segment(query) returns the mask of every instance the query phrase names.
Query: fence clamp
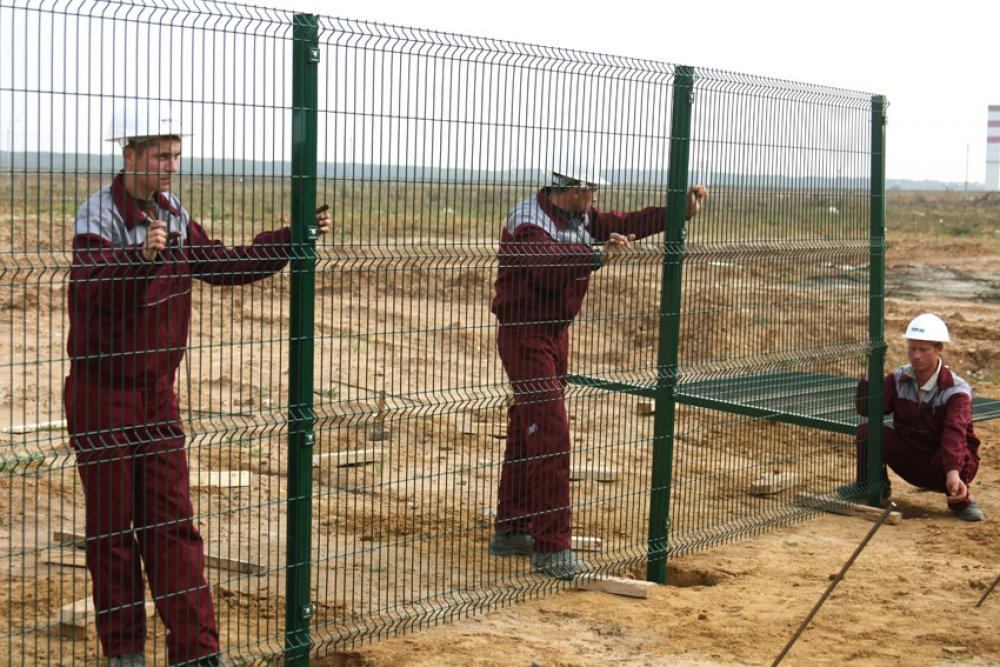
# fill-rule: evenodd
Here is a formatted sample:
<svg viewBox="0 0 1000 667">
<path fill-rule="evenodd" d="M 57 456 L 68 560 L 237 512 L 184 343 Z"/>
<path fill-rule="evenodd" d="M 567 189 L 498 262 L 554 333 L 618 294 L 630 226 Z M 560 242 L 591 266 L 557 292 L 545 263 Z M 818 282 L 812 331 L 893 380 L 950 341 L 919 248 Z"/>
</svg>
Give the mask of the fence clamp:
<svg viewBox="0 0 1000 667">
<path fill-rule="evenodd" d="M 308 239 L 313 241 L 317 240 L 319 235 L 319 231 L 317 226 L 307 226 L 306 229 L 306 234 Z"/>
<path fill-rule="evenodd" d="M 306 448 L 310 448 L 314 445 L 315 439 L 315 433 L 310 432 L 303 434 L 302 446 Z"/>
<path fill-rule="evenodd" d="M 314 611 L 314 607 L 311 603 L 307 603 L 301 607 L 301 616 L 302 620 L 308 620 L 312 618 Z"/>
<path fill-rule="evenodd" d="M 320 62 L 320 50 L 317 46 L 312 46 L 308 48 L 307 62 L 311 64 L 316 64 Z"/>
</svg>

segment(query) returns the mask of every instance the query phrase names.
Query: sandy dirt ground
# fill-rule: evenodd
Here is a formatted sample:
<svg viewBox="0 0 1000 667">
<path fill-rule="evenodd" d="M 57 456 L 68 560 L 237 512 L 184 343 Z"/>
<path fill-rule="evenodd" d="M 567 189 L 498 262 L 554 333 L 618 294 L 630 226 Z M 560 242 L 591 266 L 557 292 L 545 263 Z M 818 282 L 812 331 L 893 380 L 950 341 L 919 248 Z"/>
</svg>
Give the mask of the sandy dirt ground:
<svg viewBox="0 0 1000 667">
<path fill-rule="evenodd" d="M 566 591 L 461 621 L 315 660 L 315 665 L 608 665 L 770 665 L 872 525 L 863 519 L 824 514 L 805 522 L 672 560 L 668 577 L 673 584 L 655 588 L 646 601 L 595 592 Z M 974 525 L 959 521 L 946 510 L 942 495 L 918 490 L 892 475 L 895 500 L 905 519 L 898 525 L 882 527 L 791 650 L 783 665 L 1000 665 L 1000 598 L 997 590 L 978 608 L 973 607 L 1000 571 L 1000 421 L 979 423 L 975 429 L 983 441 L 981 470 L 973 489 L 989 520 Z M 890 224 L 886 316 L 887 368 L 906 362 L 898 336 L 914 313 L 936 311 L 950 323 L 954 342 L 945 354 L 947 363 L 973 384 L 978 395 L 1000 398 L 1000 275 L 997 259 L 1000 248 L 1000 208 L 992 206 L 977 214 L 991 216 L 994 234 L 977 240 L 910 232 L 910 222 L 937 215 L 934 204 L 919 197 L 896 200 L 898 228 Z"/>
<path fill-rule="evenodd" d="M 317 310 L 317 455 L 373 446 L 381 452 L 379 465 L 344 469 L 319 464 L 314 470 L 314 624 L 327 639 L 345 628 L 373 631 L 402 606 L 446 602 L 475 577 L 490 577 L 508 597 L 526 563 L 484 557 L 502 449 L 507 386 L 493 351 L 493 322 L 487 308 L 494 269 L 491 246 L 485 242 L 442 269 L 440 250 L 409 271 L 390 271 L 374 253 L 358 272 L 336 255 L 320 267 Z M 771 660 L 870 526 L 859 518 L 825 517 L 671 560 L 671 583 L 640 602 L 595 593 L 567 592 L 317 660 L 313 664 L 605 664 L 763 664 Z M 234 653 L 262 658 L 282 647 L 287 454 L 282 399 L 287 381 L 287 274 L 242 289 L 200 290 L 195 299 L 190 350 L 179 381 L 192 469 L 252 472 L 248 488 L 196 490 L 193 498 L 210 553 L 251 561 L 267 571 L 261 576 L 209 569 L 225 645 Z M 788 658 L 796 664 L 1000 662 L 1000 597 L 973 611 L 974 602 L 999 570 L 1000 539 L 995 521 L 966 526 L 946 514 L 941 499 L 894 482 L 905 521 L 882 530 Z M 2 440 L 18 466 L 0 479 L 0 536 L 11 548 L 0 560 L 0 604 L 18 611 L 0 624 L 10 635 L 0 650 L 40 664 L 86 664 L 98 655 L 93 627 L 71 632 L 57 623 L 59 606 L 86 596 L 90 584 L 83 568 L 45 562 L 68 551 L 51 540 L 56 529 L 82 530 L 82 496 L 70 458 L 37 469 L 34 457 L 67 453 L 64 434 L 57 427 Z M 1000 237 L 891 236 L 886 324 L 889 368 L 904 360 L 897 333 L 914 313 L 932 309 L 950 321 L 955 338 L 946 359 L 984 395 L 1000 398 L 1000 276 L 996 268 Z M 807 484 L 827 489 L 850 464 L 844 435 L 797 459 L 787 453 L 819 441 L 814 432 L 765 423 L 726 424 L 728 417 L 681 409 L 677 475 L 701 481 L 675 490 L 677 500 L 674 528 L 720 525 L 735 513 L 755 519 L 788 500 L 761 501 L 746 495 L 747 485 L 777 461 L 797 467 Z M 688 273 L 700 299 L 704 328 L 685 332 L 694 360 L 707 359 L 734 336 L 746 350 L 759 349 L 787 329 L 823 334 L 822 308 L 863 295 L 855 251 L 819 265 L 803 259 L 746 268 L 694 259 Z M 46 239 L 35 230 L 11 244 L 47 250 L 19 265 L 0 302 L 7 348 L 17 362 L 0 394 L 0 426 L 60 419 L 65 337 L 64 239 Z M 612 464 L 626 473 L 616 485 L 575 484 L 575 533 L 603 535 L 608 562 L 643 548 L 652 417 L 635 418 L 635 397 L 576 394 L 568 402 L 574 435 L 574 457 L 592 467 Z M 596 316 L 575 330 L 576 342 L 610 337 L 594 354 L 574 350 L 575 370 L 606 375 L 650 368 L 655 330 L 659 260 L 651 254 L 637 278 L 624 267 L 605 272 L 587 300 Z M 986 444 L 976 494 L 989 515 L 1000 516 L 997 464 L 998 421 L 978 427 Z M 763 318 L 782 299 L 782 288 L 800 278 L 796 299 L 827 298 L 791 314 L 796 327 Z M 643 317 L 630 317 L 615 298 L 632 281 L 650 286 L 632 305 Z M 729 288 L 764 296 L 738 310 L 721 300 Z M 629 414 L 615 443 L 606 442 L 607 416 Z M 163 626 L 152 621 L 152 663 L 162 664 Z M 392 443 L 369 443 L 373 427 L 393 430 Z M 857 359 L 831 361 L 828 372 L 851 373 Z M 740 323 L 754 319 L 753 338 L 739 338 Z M 930 204 L 905 200 L 917 212 L 935 215 Z M 731 436 L 724 449 L 710 446 L 727 427 Z M 735 283 L 709 280 L 717 272 L 733 271 Z M 864 313 L 854 313 L 849 327 L 863 326 Z"/>
</svg>

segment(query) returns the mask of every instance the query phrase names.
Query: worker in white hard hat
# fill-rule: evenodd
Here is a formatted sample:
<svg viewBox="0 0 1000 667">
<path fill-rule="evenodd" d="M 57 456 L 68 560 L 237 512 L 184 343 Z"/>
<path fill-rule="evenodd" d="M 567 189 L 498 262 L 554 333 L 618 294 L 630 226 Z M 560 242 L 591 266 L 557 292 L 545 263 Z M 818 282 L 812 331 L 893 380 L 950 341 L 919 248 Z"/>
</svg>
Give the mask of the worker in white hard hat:
<svg viewBox="0 0 1000 667">
<path fill-rule="evenodd" d="M 552 168 L 550 184 L 518 204 L 509 214 L 501 234 L 498 272 L 492 309 L 498 320 L 498 351 L 513 388 L 514 400 L 509 410 L 505 458 L 501 473 L 494 535 L 488 551 L 495 556 L 531 555 L 533 570 L 560 579 L 570 579 L 591 569 L 571 548 L 569 424 L 564 403 L 568 357 L 568 328 L 579 311 L 592 274 L 630 248 L 633 240 L 662 232 L 666 225 L 666 208 L 652 207 L 632 212 L 601 212 L 596 206 L 596 192 L 606 182 L 591 164 L 579 162 Z M 686 218 L 697 215 L 709 191 L 696 184 L 687 197 Z"/>
<path fill-rule="evenodd" d="M 179 116 L 166 104 L 129 101 L 115 112 L 108 135 L 121 149 L 125 168 L 81 206 L 74 221 L 73 260 L 68 290 L 70 371 L 64 393 L 67 422 L 85 495 L 87 565 L 91 574 L 98 636 L 111 665 L 142 666 L 146 631 L 143 572 L 147 577 L 157 611 L 167 628 L 167 651 L 170 664 L 217 665 L 221 659 L 212 597 L 205 576 L 205 546 L 193 519 L 184 437 L 174 381 L 187 344 L 193 277 L 212 285 L 243 285 L 272 275 L 285 267 L 291 252 L 291 229 L 259 233 L 251 245 L 226 248 L 193 219 L 170 188 L 178 170 L 184 132 Z M 330 215 L 322 211 L 315 219 L 320 235 L 330 229 Z"/>
<path fill-rule="evenodd" d="M 972 390 L 968 383 L 950 370 L 941 357 L 945 343 L 950 342 L 948 328 L 941 318 L 933 314 L 921 314 L 912 320 L 904 333 L 909 363 L 886 375 L 884 381 L 884 411 L 893 417 L 892 427 L 883 428 L 884 456 L 887 466 L 906 481 L 917 486 L 946 494 L 948 508 L 964 521 L 981 521 L 984 517 L 983 509 L 971 498 L 970 487 L 979 467 L 979 440 L 972 429 Z M 859 485 L 856 490 L 860 496 L 860 485 L 866 483 L 867 427 L 862 425 L 858 439 L 857 478 Z M 867 414 L 868 382 L 862 379 L 856 397 L 857 408 L 862 415 Z"/>
</svg>

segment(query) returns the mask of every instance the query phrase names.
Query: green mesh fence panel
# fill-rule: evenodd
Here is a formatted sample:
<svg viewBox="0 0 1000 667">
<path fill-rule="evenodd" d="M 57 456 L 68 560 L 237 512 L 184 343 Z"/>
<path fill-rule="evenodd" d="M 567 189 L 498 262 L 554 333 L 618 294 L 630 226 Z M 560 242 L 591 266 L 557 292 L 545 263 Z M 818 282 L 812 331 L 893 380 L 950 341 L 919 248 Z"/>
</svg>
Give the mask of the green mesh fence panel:
<svg viewBox="0 0 1000 667">
<path fill-rule="evenodd" d="M 855 480 L 856 378 L 882 369 L 884 100 L 859 93 L 605 55 L 219 3 L 41 1 L 0 5 L 0 592 L 0 660 L 15 664 L 97 664 L 103 656 L 143 651 L 148 664 L 272 661 L 305 664 L 314 656 L 564 588 L 584 570 L 665 580 L 669 555 L 704 548 L 807 516 L 798 495 L 830 493 Z M 688 221 L 689 189 L 699 183 L 711 190 L 700 213 Z M 864 469 L 878 473 L 881 443 L 872 437 Z M 626 250 L 607 244 L 613 232 L 637 236 Z M 874 501 L 878 482 L 856 490 Z"/>
</svg>

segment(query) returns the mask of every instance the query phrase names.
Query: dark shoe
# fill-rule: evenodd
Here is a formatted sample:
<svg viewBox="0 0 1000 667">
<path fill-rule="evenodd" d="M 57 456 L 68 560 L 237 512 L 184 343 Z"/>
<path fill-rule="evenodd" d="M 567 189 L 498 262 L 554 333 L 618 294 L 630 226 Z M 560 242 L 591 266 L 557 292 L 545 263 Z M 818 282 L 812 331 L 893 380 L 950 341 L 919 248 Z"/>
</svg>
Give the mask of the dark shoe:
<svg viewBox="0 0 1000 667">
<path fill-rule="evenodd" d="M 108 667 L 144 667 L 145 664 L 143 655 L 138 653 L 129 653 L 118 656 L 110 657 L 108 660 Z"/>
<path fill-rule="evenodd" d="M 577 576 L 592 572 L 593 568 L 585 561 L 577 556 L 570 548 L 554 552 L 536 552 L 532 554 L 532 570 L 560 580 L 572 580 Z"/>
<path fill-rule="evenodd" d="M 533 539 L 530 534 L 518 531 L 511 530 L 495 531 L 489 546 L 489 554 L 496 556 L 525 555 L 532 555 Z"/>
<path fill-rule="evenodd" d="M 975 502 L 970 500 L 967 506 L 963 509 L 959 511 L 951 510 L 956 512 L 959 519 L 970 522 L 977 522 L 985 519 L 985 515 L 981 507 Z"/>
</svg>

